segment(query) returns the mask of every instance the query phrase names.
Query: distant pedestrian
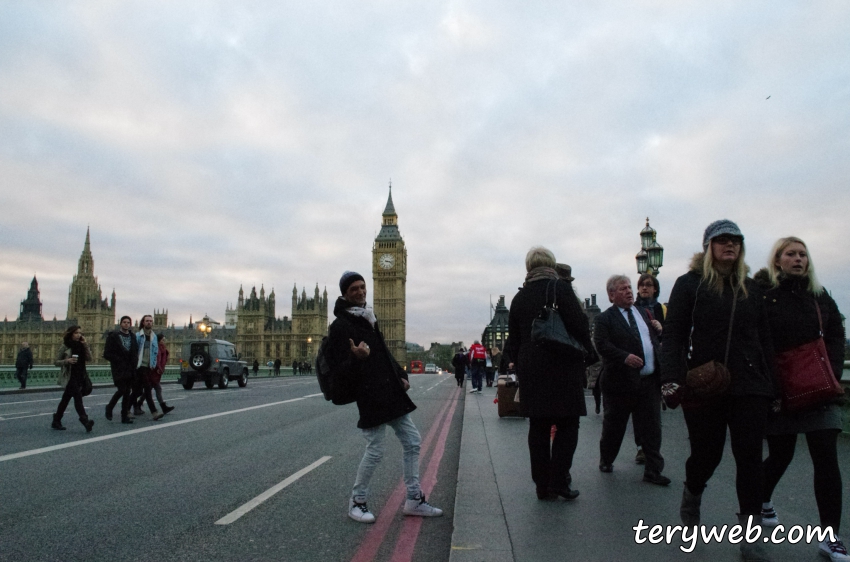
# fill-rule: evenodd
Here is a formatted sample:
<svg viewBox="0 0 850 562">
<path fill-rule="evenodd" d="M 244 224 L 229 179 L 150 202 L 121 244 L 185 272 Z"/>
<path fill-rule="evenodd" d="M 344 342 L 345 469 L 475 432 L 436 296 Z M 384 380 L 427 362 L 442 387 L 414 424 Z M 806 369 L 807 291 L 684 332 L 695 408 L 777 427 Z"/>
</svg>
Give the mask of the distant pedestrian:
<svg viewBox="0 0 850 562">
<path fill-rule="evenodd" d="M 33 356 L 30 348 L 28 342 L 22 342 L 21 347 L 17 355 L 15 364 L 16 370 L 16 377 L 20 383 L 20 389 L 25 389 L 27 380 L 28 372 L 33 366 Z"/>
<path fill-rule="evenodd" d="M 134 423 L 130 417 L 131 395 L 136 369 L 138 350 L 138 344 L 136 339 L 130 331 L 133 322 L 129 316 L 124 316 L 120 318 L 119 329 L 108 333 L 104 347 L 103 358 L 109 361 L 114 385 L 118 388 L 105 408 L 105 417 L 111 421 L 113 416 L 113 410 L 119 400 L 121 400 L 121 422 L 127 424 Z"/>
<path fill-rule="evenodd" d="M 466 353 L 463 347 L 460 347 L 452 359 L 452 364 L 455 369 L 455 377 L 457 382 L 457 386 L 461 387 L 465 378 L 468 361 Z"/>
<path fill-rule="evenodd" d="M 587 414 L 582 381 L 586 361 L 574 358 L 539 347 L 531 338 L 531 325 L 544 306 L 554 300 L 566 330 L 589 352 L 587 361 L 595 362 L 587 319 L 569 281 L 560 280 L 555 270 L 556 260 L 551 251 L 542 247 L 532 247 L 526 255 L 525 264 L 527 273 L 523 286 L 512 300 L 509 315 L 509 336 L 504 353 L 513 361 L 507 367 L 516 370 L 521 392 L 520 412 L 529 418 L 528 443 L 532 479 L 536 486 L 537 499 L 544 500 L 562 498 L 572 500 L 579 496 L 579 491 L 571 488 L 570 470 L 578 440 L 579 418 Z M 551 429 L 554 424 L 557 430 L 552 440 Z"/>
<path fill-rule="evenodd" d="M 56 356 L 55 365 L 61 368 L 59 384 L 65 388 L 56 412 L 53 416 L 52 429 L 59 430 L 67 429 L 60 423 L 65 410 L 72 399 L 81 424 L 86 428 L 86 432 L 91 432 L 94 424 L 93 420 L 89 419 L 83 404 L 83 386 L 88 384 L 90 389 L 91 382 L 86 371 L 86 364 L 92 361 L 91 351 L 83 335 L 81 327 L 77 325 L 73 325 L 66 329 L 63 335 L 63 343 Z"/>
<path fill-rule="evenodd" d="M 271 376 L 273 371 L 274 364 L 273 361 L 269 360 L 266 365 L 267 366 L 269 370 L 268 375 Z"/>
<path fill-rule="evenodd" d="M 651 321 L 657 321 L 661 328 L 658 331 L 658 338 L 660 342 L 663 337 L 663 327 L 665 319 L 665 312 L 664 307 L 658 300 L 660 293 L 660 285 L 658 279 L 652 273 L 644 273 L 640 275 L 637 284 L 637 294 L 635 298 L 635 306 L 644 310 Z M 634 434 L 634 438 L 637 449 L 635 460 L 636 464 L 645 464 L 646 457 L 641 445 L 641 436 L 639 430 L 635 429 Z M 661 406 L 663 410 L 666 410 L 666 406 L 662 400 Z"/>
<path fill-rule="evenodd" d="M 274 362 L 274 376 L 280 376 L 281 361 L 278 357 Z"/>
<path fill-rule="evenodd" d="M 339 283 L 341 294 L 334 307 L 335 319 L 328 330 L 327 359 L 330 368 L 336 372 L 342 386 L 353 387 L 360 416 L 358 426 L 367 442 L 366 451 L 360 463 L 348 506 L 348 516 L 359 522 L 374 523 L 375 517 L 367 507 L 371 477 L 384 455 L 386 428 L 391 427 L 401 443 L 403 450 L 403 473 L 406 490 L 406 499 L 403 510 L 404 514 L 424 517 L 441 516 L 443 512 L 427 503 L 420 486 L 419 473 L 419 461 L 421 438 L 409 414 L 416 408 L 407 393 L 410 386 L 407 373 L 395 360 L 389 351 L 372 308 L 367 305 L 365 279 L 357 273 L 346 271 L 342 276 Z"/>
<path fill-rule="evenodd" d="M 603 379 L 604 413 L 600 449 L 599 470 L 605 473 L 613 472 L 613 464 L 619 452 L 630 416 L 636 433 L 640 435 L 646 462 L 643 480 L 657 485 L 668 486 L 671 480 L 663 475 L 664 460 L 660 452 L 662 437 L 660 413 L 661 407 L 659 353 L 661 325 L 657 320 L 651 320 L 645 309 L 634 306 L 634 296 L 629 278 L 624 275 L 614 275 L 607 280 L 606 289 L 612 306 L 596 318 L 593 342 L 602 359 Z"/>
<path fill-rule="evenodd" d="M 144 413 L 136 403 L 136 399 L 143 396 L 148 405 L 154 422 L 159 420 L 164 414 L 157 410 L 152 397 L 151 374 L 157 365 L 158 341 L 157 335 L 153 331 L 153 316 L 144 314 L 140 322 L 140 329 L 136 336 L 138 351 L 136 377 L 131 402 L 134 406 L 134 412 L 137 416 Z"/>
<path fill-rule="evenodd" d="M 775 526 L 779 524 L 779 519 L 771 499 L 774 490 L 793 458 L 799 434 L 805 433 L 814 476 L 814 494 L 822 528 L 832 527 L 835 541 L 824 540 L 819 546 L 819 553 L 833 561 L 849 561 L 850 557 L 839 535 L 841 521 L 843 489 L 838 457 L 837 440 L 842 428 L 841 406 L 833 402 L 826 402 L 799 412 L 780 411 L 768 416 L 767 437 L 769 456 L 764 460 L 765 484 L 762 508 L 763 525 Z M 823 337 L 829 361 L 834 375 L 839 378 L 843 369 L 845 332 L 837 305 L 827 291 L 820 285 L 806 244 L 798 237 L 780 238 L 774 246 L 768 261 L 769 285 L 765 294 L 765 300 L 772 339 L 776 353 L 782 353 Z"/>
<path fill-rule="evenodd" d="M 294 360 L 292 364 L 292 367 L 293 375 L 298 375 L 299 373 L 299 368 L 298 370 L 299 365 L 298 361 Z"/>
<path fill-rule="evenodd" d="M 736 468 L 736 485 L 739 507 L 738 520 L 746 526 L 751 515 L 756 525 L 762 523 L 762 496 L 764 489 L 762 452 L 768 414 L 773 400 L 778 394 L 778 385 L 772 362 L 773 350 L 762 291 L 752 279 L 748 278 L 743 234 L 734 222 L 720 219 L 710 224 L 703 233 L 703 252 L 694 255 L 689 272 L 677 278 L 670 296 L 661 353 L 663 393 L 668 402 L 677 399 L 688 370 L 714 361 L 725 364 L 731 375 L 730 387 L 720 395 L 686 401 L 682 405 L 689 436 L 690 455 L 685 464 L 686 478 L 680 510 L 683 525 L 700 525 L 702 495 L 707 483 L 722 460 L 728 432 Z M 742 542 L 740 548 L 743 558 L 749 560 L 768 559 L 762 544 Z"/>
<path fill-rule="evenodd" d="M 161 382 L 161 378 L 164 373 L 170 355 L 165 342 L 166 337 L 164 333 L 157 334 L 158 346 L 158 352 L 156 360 L 156 366 L 151 370 L 150 377 L 151 386 L 154 391 L 163 415 L 165 415 L 174 410 L 174 406 L 168 406 L 163 398 Z"/>
<path fill-rule="evenodd" d="M 255 358 L 252 365 L 253 369 L 253 371 L 255 378 L 258 374 L 259 368 L 259 363 L 257 359 Z"/>
<path fill-rule="evenodd" d="M 475 340 L 472 346 L 470 346 L 468 353 L 469 366 L 471 373 L 472 380 L 471 384 L 473 388 L 470 393 L 482 391 L 483 380 L 485 376 L 486 362 L 486 350 L 479 340 Z"/>
</svg>

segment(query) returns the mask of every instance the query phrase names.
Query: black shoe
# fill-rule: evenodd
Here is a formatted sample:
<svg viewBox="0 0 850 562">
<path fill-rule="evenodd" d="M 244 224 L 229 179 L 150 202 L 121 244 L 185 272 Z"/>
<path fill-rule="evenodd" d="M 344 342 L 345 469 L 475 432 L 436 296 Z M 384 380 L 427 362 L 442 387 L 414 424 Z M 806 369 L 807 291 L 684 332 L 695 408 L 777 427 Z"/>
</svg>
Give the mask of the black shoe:
<svg viewBox="0 0 850 562">
<path fill-rule="evenodd" d="M 652 471 L 646 471 L 643 477 L 643 481 L 647 482 L 661 486 L 666 486 L 670 484 L 671 480 L 658 472 Z"/>
<path fill-rule="evenodd" d="M 545 487 L 536 487 L 536 494 L 539 500 L 553 500 L 557 497 L 552 491 Z"/>
<path fill-rule="evenodd" d="M 136 407 L 135 409 L 134 407 L 133 413 L 135 416 L 139 416 L 144 415 L 144 410 L 138 407 Z"/>
<path fill-rule="evenodd" d="M 54 414 L 53 417 L 53 421 L 51 425 L 51 428 L 55 430 L 66 430 L 66 426 L 65 428 L 61 423 L 61 416 Z"/>
<path fill-rule="evenodd" d="M 595 407 L 595 412 L 597 415 L 600 414 L 600 407 L 601 406 L 597 405 Z"/>
<path fill-rule="evenodd" d="M 174 407 L 168 406 L 166 404 L 162 404 L 162 410 L 163 414 L 166 414 L 174 410 Z"/>
<path fill-rule="evenodd" d="M 86 428 L 86 433 L 91 432 L 94 424 L 94 421 L 86 417 L 87 418 L 80 418 L 80 421 L 82 425 Z"/>
<path fill-rule="evenodd" d="M 567 500 L 573 500 L 577 498 L 580 494 L 579 490 L 572 489 L 568 486 L 562 489 L 550 489 L 550 492 L 557 497 L 561 497 Z"/>
<path fill-rule="evenodd" d="M 113 412 L 109 409 L 108 405 L 105 410 L 105 416 L 107 420 L 112 421 L 113 417 Z"/>
<path fill-rule="evenodd" d="M 134 423 L 134 420 L 128 416 L 122 416 L 121 423 L 124 424 L 130 424 Z"/>
<path fill-rule="evenodd" d="M 604 473 L 609 473 L 613 472 L 613 464 L 608 464 L 600 463 L 599 466 L 599 470 Z"/>
</svg>

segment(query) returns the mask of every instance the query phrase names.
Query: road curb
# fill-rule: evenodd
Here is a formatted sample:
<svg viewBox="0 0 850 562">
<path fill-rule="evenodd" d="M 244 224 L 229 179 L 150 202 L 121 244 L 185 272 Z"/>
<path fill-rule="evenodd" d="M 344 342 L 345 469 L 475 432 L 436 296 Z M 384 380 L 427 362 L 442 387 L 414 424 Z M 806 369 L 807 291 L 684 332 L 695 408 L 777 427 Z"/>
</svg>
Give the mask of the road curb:
<svg viewBox="0 0 850 562">
<path fill-rule="evenodd" d="M 512 545 L 494 469 L 482 415 L 482 408 L 490 402 L 489 398 L 479 393 L 471 394 L 464 388 L 465 400 L 458 472 L 458 479 L 454 511 L 454 529 L 451 543 L 450 562 L 515 562 Z"/>
</svg>

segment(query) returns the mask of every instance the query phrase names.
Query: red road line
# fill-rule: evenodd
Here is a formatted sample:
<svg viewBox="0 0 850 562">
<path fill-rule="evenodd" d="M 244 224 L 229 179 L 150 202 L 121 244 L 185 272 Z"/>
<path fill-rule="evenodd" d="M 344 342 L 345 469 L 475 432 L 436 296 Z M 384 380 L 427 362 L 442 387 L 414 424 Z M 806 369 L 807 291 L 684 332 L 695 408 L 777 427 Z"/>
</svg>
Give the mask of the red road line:
<svg viewBox="0 0 850 562">
<path fill-rule="evenodd" d="M 357 551 L 353 557 L 351 562 L 371 562 L 375 557 L 388 531 L 394 520 L 393 514 L 401 510 L 406 494 L 406 488 L 402 479 L 389 498 L 382 513 L 382 517 L 377 517 L 376 522 L 367 533 Z M 420 448 L 420 459 L 426 455 L 449 407 L 456 404 L 456 391 L 446 403 L 438 414 L 428 432 Z M 387 511 L 387 506 L 399 506 L 391 513 Z"/>
<path fill-rule="evenodd" d="M 448 414 L 443 422 L 441 431 L 434 451 L 422 480 L 422 490 L 424 495 L 429 496 L 437 481 L 437 474 L 445 449 L 448 434 L 458 401 L 454 399 Z M 390 562 L 411 562 L 423 520 L 423 517 L 407 517 L 404 521 Z"/>
</svg>

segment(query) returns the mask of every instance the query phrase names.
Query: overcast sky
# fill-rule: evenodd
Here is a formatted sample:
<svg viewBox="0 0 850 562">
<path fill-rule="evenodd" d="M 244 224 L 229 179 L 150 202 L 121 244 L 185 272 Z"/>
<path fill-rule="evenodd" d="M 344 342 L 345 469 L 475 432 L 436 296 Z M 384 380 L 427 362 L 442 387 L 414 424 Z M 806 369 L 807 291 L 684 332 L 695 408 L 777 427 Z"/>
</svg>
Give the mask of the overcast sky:
<svg viewBox="0 0 850 562">
<path fill-rule="evenodd" d="M 524 278 L 524 253 L 542 243 L 572 267 L 580 297 L 596 293 L 605 309 L 604 280 L 614 272 L 636 276 L 634 256 L 647 215 L 666 251 L 660 278 L 663 300 L 700 246 L 704 227 L 720 217 L 737 221 L 746 237 L 747 261 L 754 270 L 764 265 L 775 238 L 793 234 L 807 241 L 820 277 L 846 315 L 850 309 L 850 256 L 840 245 L 850 238 L 850 4 L 839 0 L 808 3 L 778 1 L 444 2 L 336 1 L 315 2 L 0 2 L 0 315 L 15 319 L 34 272 L 39 278 L 45 318 L 65 318 L 68 290 L 89 225 L 96 272 L 105 294 L 117 290 L 117 315 L 138 316 L 164 307 L 179 326 L 206 313 L 223 322 L 225 305 L 236 301 L 239 286 L 276 289 L 279 316 L 289 315 L 292 286 L 311 294 L 316 284 L 336 298 L 340 273 L 347 269 L 363 272 L 371 289 L 371 251 L 392 177 L 394 203 L 408 250 L 407 340 L 423 344 L 476 339 L 489 319 L 489 298 L 512 297 Z"/>
</svg>

